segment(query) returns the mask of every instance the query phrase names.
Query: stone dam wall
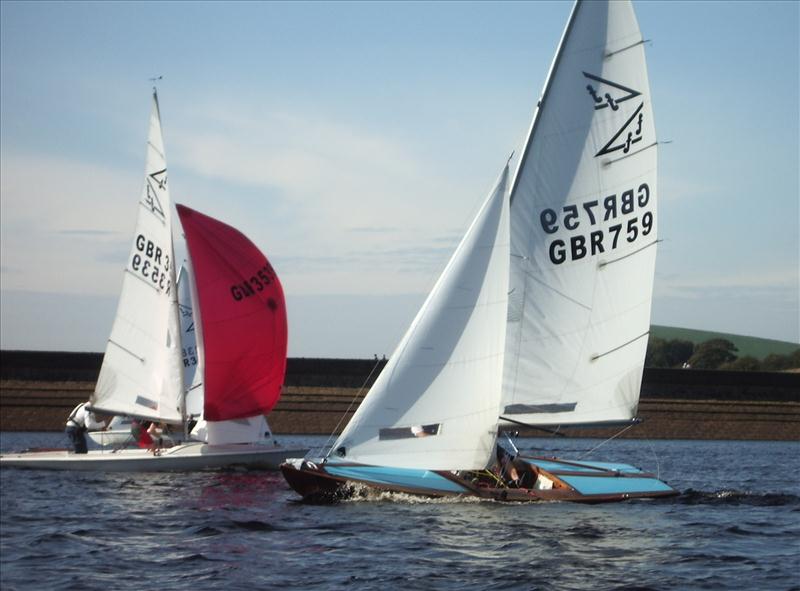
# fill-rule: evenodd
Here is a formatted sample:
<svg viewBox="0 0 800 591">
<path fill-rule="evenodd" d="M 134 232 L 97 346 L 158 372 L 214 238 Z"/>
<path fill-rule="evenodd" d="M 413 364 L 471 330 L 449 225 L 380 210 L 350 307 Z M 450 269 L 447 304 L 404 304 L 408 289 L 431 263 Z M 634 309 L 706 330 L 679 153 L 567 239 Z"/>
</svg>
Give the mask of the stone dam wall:
<svg viewBox="0 0 800 591">
<path fill-rule="evenodd" d="M 800 373 L 730 372 L 695 370 L 671 370 L 648 368 L 644 374 L 639 410 L 643 422 L 621 435 L 627 438 L 671 439 L 730 439 L 800 441 Z M 89 398 L 99 371 L 103 354 L 91 353 L 2 351 L 0 355 L 0 431 L 61 431 L 69 411 L 79 402 Z M 275 433 L 328 435 L 343 428 L 386 362 L 371 360 L 290 358 L 288 362 L 286 384 L 280 401 L 268 418 Z M 609 437 L 609 429 L 568 431 L 574 437 Z M 532 436 L 552 436 L 546 432 L 521 428 L 520 434 Z"/>
</svg>

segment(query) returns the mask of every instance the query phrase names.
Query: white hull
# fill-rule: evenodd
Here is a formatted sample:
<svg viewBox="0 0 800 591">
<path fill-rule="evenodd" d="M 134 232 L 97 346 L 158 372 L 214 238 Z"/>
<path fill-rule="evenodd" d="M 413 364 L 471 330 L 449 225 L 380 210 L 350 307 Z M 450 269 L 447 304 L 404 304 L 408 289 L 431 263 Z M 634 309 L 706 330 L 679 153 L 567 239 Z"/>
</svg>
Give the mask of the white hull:
<svg viewBox="0 0 800 591">
<path fill-rule="evenodd" d="M 120 447 L 136 444 L 129 428 L 122 430 L 100 431 L 89 431 L 85 434 L 95 443 L 103 447 Z M 165 442 L 172 443 L 177 443 L 167 435 L 162 438 Z"/>
<path fill-rule="evenodd" d="M 91 471 L 124 472 L 181 471 L 242 467 L 275 470 L 289 457 L 304 456 L 308 449 L 276 447 L 272 445 L 250 444 L 210 445 L 199 442 L 191 442 L 160 450 L 160 455 L 156 456 L 144 449 L 92 450 L 85 454 L 76 454 L 65 451 L 49 451 L 14 453 L 0 455 L 0 467 L 12 467 L 34 469 Z"/>
</svg>

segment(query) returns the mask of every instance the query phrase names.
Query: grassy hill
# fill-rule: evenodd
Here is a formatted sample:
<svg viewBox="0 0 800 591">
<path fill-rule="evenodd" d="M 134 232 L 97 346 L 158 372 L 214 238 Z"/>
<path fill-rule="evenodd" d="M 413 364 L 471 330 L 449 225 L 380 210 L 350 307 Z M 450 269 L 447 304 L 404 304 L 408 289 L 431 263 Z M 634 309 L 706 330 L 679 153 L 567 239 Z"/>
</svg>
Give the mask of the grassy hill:
<svg viewBox="0 0 800 591">
<path fill-rule="evenodd" d="M 653 325 L 650 332 L 651 336 L 667 340 L 677 339 L 684 340 L 697 344 L 713 339 L 725 339 L 734 343 L 738 350 L 737 357 L 751 356 L 761 360 L 771 354 L 787 355 L 800 348 L 800 344 L 783 341 L 723 333 L 682 328 Z"/>
</svg>

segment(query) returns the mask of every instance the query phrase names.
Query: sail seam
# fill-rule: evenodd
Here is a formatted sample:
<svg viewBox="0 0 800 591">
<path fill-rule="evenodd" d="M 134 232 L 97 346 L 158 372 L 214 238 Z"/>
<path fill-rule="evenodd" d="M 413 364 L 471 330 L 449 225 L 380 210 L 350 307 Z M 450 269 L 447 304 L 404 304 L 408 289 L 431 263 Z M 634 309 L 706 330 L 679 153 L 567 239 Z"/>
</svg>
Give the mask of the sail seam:
<svg viewBox="0 0 800 591">
<path fill-rule="evenodd" d="M 559 295 L 565 299 L 587 310 L 591 310 L 592 308 L 584 303 L 580 302 L 558 290 L 541 280 L 528 271 L 524 271 L 525 275 L 541 285 Z"/>
<path fill-rule="evenodd" d="M 649 329 L 648 331 L 621 345 L 603 353 L 597 354 L 592 356 L 590 361 L 594 361 L 604 356 L 608 355 L 621 349 L 635 342 L 644 337 L 649 335 Z"/>
<path fill-rule="evenodd" d="M 612 260 L 606 261 L 602 261 L 598 263 L 598 268 L 603 268 L 608 265 L 618 262 L 635 255 L 653 246 L 662 241 L 663 240 L 656 240 L 632 252 Z"/>
</svg>

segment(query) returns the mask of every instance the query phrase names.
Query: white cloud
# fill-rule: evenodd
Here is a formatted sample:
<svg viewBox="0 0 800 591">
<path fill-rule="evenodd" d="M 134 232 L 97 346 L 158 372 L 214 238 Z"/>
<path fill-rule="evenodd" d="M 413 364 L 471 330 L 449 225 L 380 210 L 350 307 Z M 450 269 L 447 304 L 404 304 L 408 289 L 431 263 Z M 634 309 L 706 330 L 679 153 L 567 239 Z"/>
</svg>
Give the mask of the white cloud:
<svg viewBox="0 0 800 591">
<path fill-rule="evenodd" d="M 227 183 L 229 187 L 224 209 L 220 208 L 219 195 L 205 194 L 195 183 L 192 202 L 216 208 L 209 214 L 218 215 L 250 236 L 269 235 L 275 247 L 266 254 L 288 264 L 279 268 L 288 290 L 297 293 L 403 293 L 424 291 L 431 286 L 431 274 L 440 271 L 455 245 L 451 235 L 463 233 L 493 179 L 489 174 L 483 183 L 475 186 L 468 177 L 453 181 L 416 154 L 415 146 L 348 123 L 334 122 L 312 116 L 304 117 L 245 104 L 214 106 L 209 103 L 189 113 L 179 129 L 173 130 L 168 151 L 178 166 L 199 177 Z M 259 205 L 274 212 L 255 221 L 244 200 L 236 199 L 237 192 L 252 192 L 254 188 L 265 196 Z M 439 257 L 425 257 L 409 265 L 408 253 L 415 250 L 428 251 L 445 236 L 453 247 L 439 250 Z M 269 218 L 288 217 L 287 225 Z"/>
<path fill-rule="evenodd" d="M 119 290 L 122 269 L 133 229 L 140 178 L 136 174 L 95 166 L 85 162 L 15 153 L 4 150 L 0 172 L 0 191 L 2 195 L 0 222 L 2 249 L 3 289 L 20 289 L 37 291 L 108 294 Z"/>
</svg>

